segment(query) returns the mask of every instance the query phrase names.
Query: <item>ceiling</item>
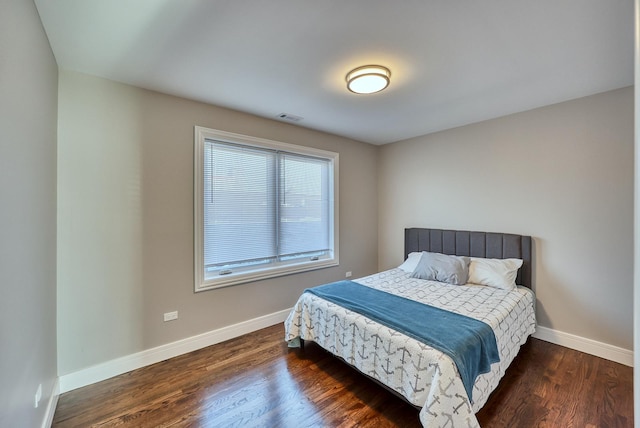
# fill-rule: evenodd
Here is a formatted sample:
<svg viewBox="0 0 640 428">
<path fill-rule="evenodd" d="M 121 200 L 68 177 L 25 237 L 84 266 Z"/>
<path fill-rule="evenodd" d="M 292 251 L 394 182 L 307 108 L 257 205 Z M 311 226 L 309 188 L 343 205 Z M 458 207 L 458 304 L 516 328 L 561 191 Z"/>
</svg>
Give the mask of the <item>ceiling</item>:
<svg viewBox="0 0 640 428">
<path fill-rule="evenodd" d="M 35 0 L 59 67 L 278 120 L 281 112 L 304 118 L 295 124 L 374 144 L 383 144 L 614 89 L 633 84 L 634 0 L 406 0 L 398 1 L 376 0 Z M 346 90 L 345 75 L 351 69 L 366 64 L 381 64 L 391 69 L 391 84 L 384 92 L 359 96 Z"/>
</svg>

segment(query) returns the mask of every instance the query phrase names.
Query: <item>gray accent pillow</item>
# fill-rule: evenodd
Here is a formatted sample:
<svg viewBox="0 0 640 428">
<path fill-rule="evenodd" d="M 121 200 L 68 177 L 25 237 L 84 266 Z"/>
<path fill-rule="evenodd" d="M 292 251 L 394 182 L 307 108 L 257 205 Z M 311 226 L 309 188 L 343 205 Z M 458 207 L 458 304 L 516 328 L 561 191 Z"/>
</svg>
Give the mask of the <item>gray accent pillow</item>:
<svg viewBox="0 0 640 428">
<path fill-rule="evenodd" d="M 421 257 L 415 269 L 410 277 L 441 282 L 457 285 L 462 285 L 466 284 L 468 279 L 470 258 L 462 256 L 454 256 L 437 253 L 423 252 Z"/>
</svg>

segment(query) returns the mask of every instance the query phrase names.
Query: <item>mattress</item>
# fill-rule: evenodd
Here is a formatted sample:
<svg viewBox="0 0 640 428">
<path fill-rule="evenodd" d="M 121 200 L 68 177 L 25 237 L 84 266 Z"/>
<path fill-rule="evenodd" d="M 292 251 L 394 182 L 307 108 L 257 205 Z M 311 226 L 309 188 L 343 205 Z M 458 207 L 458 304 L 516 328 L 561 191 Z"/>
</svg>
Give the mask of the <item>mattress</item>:
<svg viewBox="0 0 640 428">
<path fill-rule="evenodd" d="M 473 387 L 472 400 L 468 397 L 457 369 L 450 357 L 431 347 L 399 332 L 309 293 L 302 293 L 285 322 L 285 339 L 294 345 L 298 338 L 313 341 L 367 375 L 372 377 L 403 396 L 410 403 L 421 408 L 420 419 L 424 426 L 479 427 L 475 414 L 483 406 L 526 340 L 535 330 L 535 298 L 531 290 L 521 287 L 511 291 L 476 285 L 454 286 L 437 282 L 411 278 L 409 273 L 397 268 L 354 280 L 360 284 L 483 321 L 494 330 L 501 360 L 491 365 L 491 371 L 477 377 Z"/>
</svg>

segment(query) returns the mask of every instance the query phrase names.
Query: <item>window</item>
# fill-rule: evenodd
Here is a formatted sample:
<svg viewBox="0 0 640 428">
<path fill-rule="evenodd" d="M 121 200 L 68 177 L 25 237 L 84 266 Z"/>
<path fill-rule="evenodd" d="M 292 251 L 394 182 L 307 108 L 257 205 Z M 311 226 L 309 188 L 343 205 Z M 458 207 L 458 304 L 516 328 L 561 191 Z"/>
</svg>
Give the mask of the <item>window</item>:
<svg viewBox="0 0 640 428">
<path fill-rule="evenodd" d="M 199 127 L 195 127 L 195 177 L 194 181 L 195 229 L 195 290 L 199 291 L 326 267 L 338 265 L 337 185 L 338 154 L 320 150 Z"/>
</svg>

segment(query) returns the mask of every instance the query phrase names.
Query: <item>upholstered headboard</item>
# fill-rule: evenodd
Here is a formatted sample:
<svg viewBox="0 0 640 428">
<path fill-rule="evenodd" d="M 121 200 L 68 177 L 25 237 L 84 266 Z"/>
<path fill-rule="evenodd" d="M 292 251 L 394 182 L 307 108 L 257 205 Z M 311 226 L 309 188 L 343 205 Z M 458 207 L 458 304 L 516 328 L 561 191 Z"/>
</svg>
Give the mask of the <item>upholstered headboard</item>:
<svg viewBox="0 0 640 428">
<path fill-rule="evenodd" d="M 532 241 L 530 236 L 524 236 L 513 234 L 467 231 L 417 228 L 406 228 L 405 233 L 405 260 L 410 252 L 428 251 L 452 255 L 491 258 L 517 258 L 523 260 L 523 264 L 517 273 L 516 284 L 532 288 Z"/>
</svg>

